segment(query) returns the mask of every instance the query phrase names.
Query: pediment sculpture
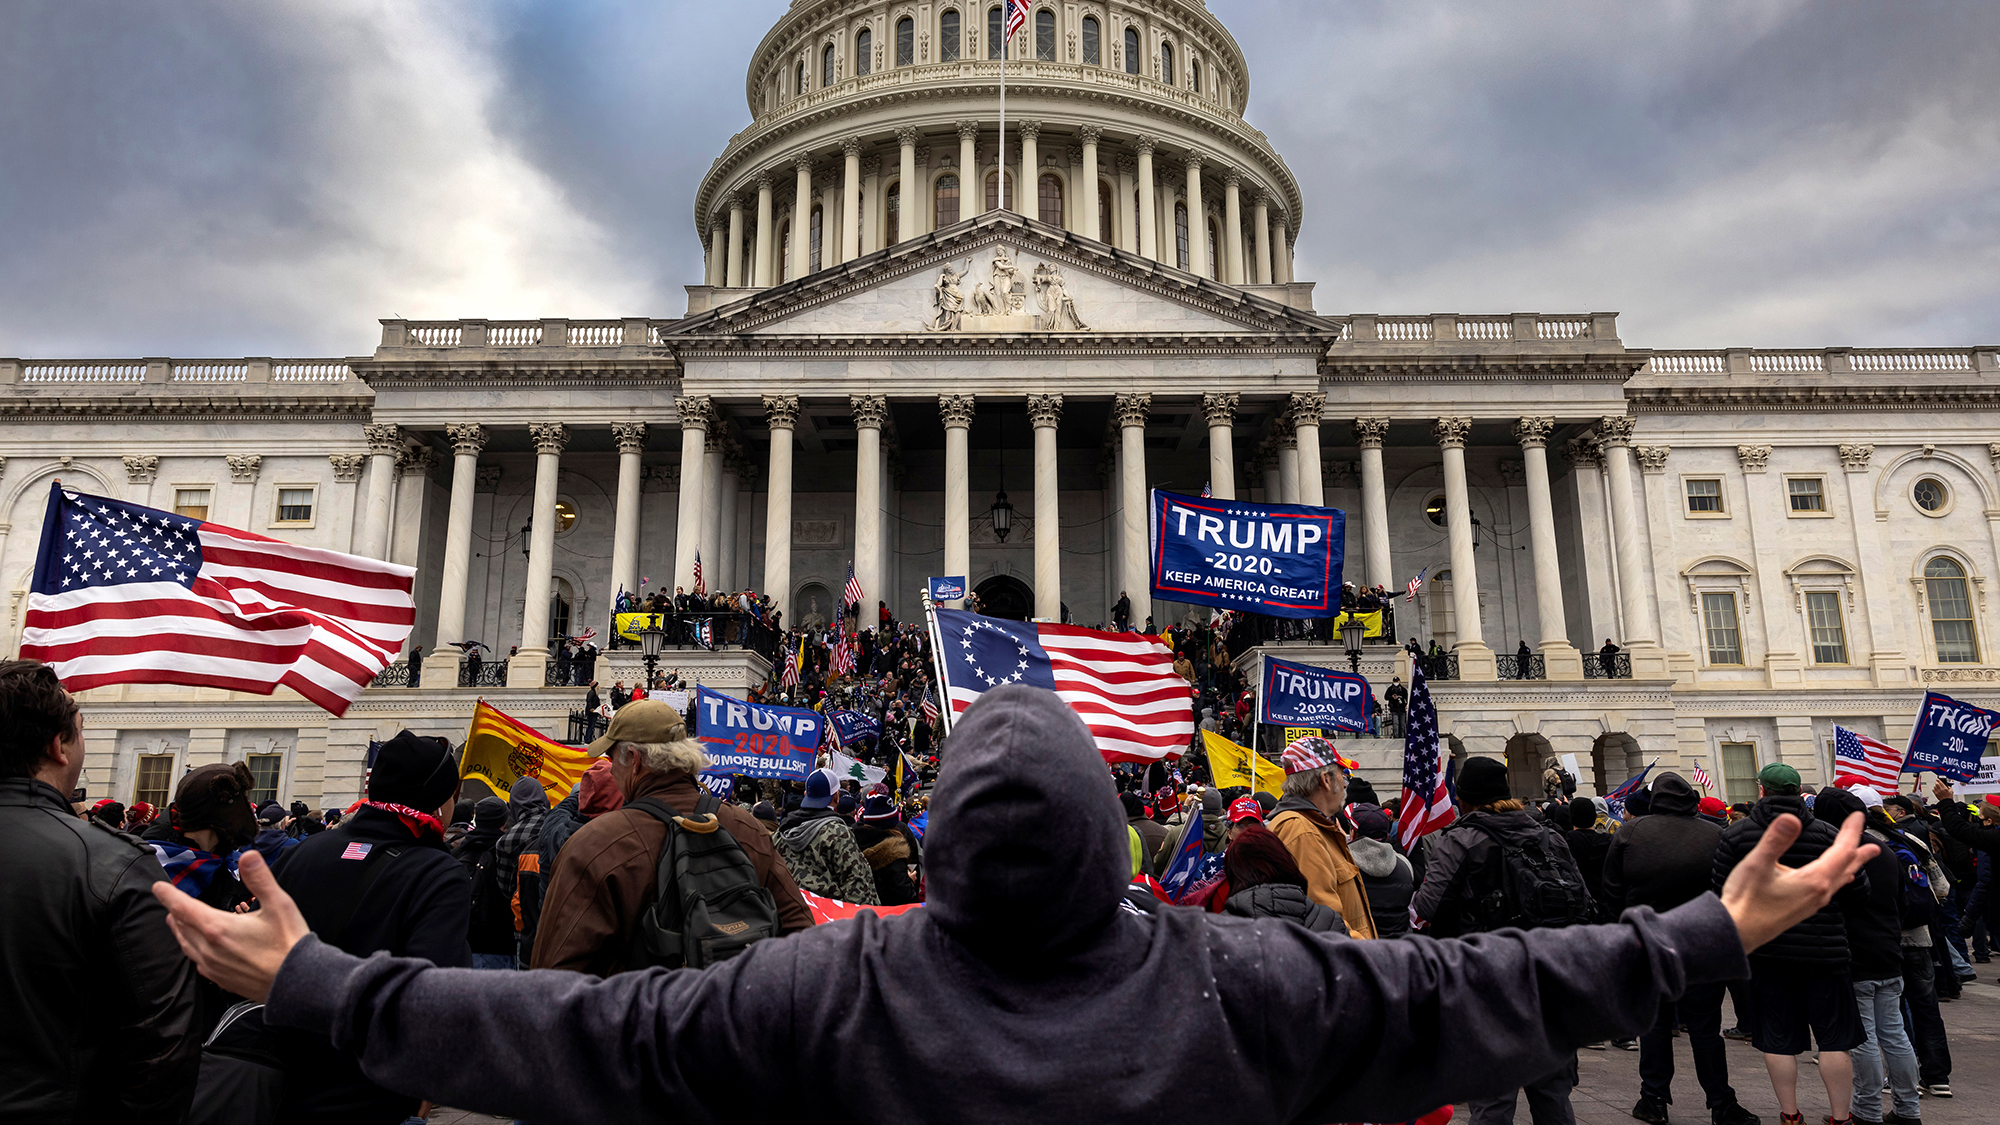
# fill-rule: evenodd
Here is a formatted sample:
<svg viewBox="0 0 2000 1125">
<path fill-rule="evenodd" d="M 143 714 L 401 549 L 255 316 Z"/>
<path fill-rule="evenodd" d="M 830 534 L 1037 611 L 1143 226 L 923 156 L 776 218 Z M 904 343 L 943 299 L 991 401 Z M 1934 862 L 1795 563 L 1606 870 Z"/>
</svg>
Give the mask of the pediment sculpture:
<svg viewBox="0 0 2000 1125">
<path fill-rule="evenodd" d="M 974 262 L 968 258 L 962 266 L 946 263 L 932 289 L 933 317 L 925 324 L 925 332 L 958 332 L 1086 331 L 1061 270 L 1046 264 L 1037 265 L 1029 278 L 1008 247 L 995 247 L 984 278 L 973 283 L 970 294 L 965 290 L 974 273 Z M 1026 310 L 1030 282 L 1036 293 L 1039 315 Z"/>
</svg>

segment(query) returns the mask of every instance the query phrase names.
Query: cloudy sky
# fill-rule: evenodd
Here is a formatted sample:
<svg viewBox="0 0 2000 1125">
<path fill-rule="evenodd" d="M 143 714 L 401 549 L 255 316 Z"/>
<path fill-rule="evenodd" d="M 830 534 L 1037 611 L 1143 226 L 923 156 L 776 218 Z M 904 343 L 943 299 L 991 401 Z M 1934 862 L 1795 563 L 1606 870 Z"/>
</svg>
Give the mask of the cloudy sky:
<svg viewBox="0 0 2000 1125">
<path fill-rule="evenodd" d="M 689 206 L 699 176 L 748 117 L 741 90 L 749 55 L 786 0 L 172 0 L 0 0 L 0 356 L 41 357 L 348 355 L 372 349 L 375 318 L 678 315 L 702 269 Z M 1298 275 L 1315 282 L 1321 312 L 1621 311 L 1625 341 L 1653 348 L 2000 343 L 2000 84 L 1991 75 L 2000 3 L 1962 0 L 1209 0 L 1248 53 L 1254 78 L 1249 117 L 1288 159 L 1308 193 Z"/>
</svg>

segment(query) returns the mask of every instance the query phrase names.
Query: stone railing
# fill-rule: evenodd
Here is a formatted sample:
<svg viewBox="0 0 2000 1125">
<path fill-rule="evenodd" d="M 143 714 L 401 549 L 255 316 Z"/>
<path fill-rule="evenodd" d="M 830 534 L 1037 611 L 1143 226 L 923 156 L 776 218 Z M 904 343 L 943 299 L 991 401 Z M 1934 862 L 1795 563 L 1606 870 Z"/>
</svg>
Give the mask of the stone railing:
<svg viewBox="0 0 2000 1125">
<path fill-rule="evenodd" d="M 1711 351 L 1655 351 L 1643 373 L 1665 375 L 1702 374 L 1836 375 L 1885 373 L 1972 374 L 1999 372 L 1994 349 L 1866 349 L 1836 348 L 1813 350 L 1726 349 Z"/>
<path fill-rule="evenodd" d="M 425 321 L 383 320 L 383 348 L 587 348 L 641 346 L 652 343 L 655 320 L 641 319 L 571 321 L 564 319 L 546 319 L 531 321 Z"/>
<path fill-rule="evenodd" d="M 1344 342 L 1410 344 L 1473 343 L 1487 344 L 1502 343 L 1543 345 L 1553 343 L 1594 342 L 1617 342 L 1616 313 L 1585 314 L 1523 314 L 1487 315 L 1435 314 L 1419 316 L 1391 316 L 1359 313 L 1350 317 L 1341 337 Z"/>
<path fill-rule="evenodd" d="M 147 380 L 148 365 L 142 361 L 62 361 L 51 363 L 36 363 L 18 367 L 18 382 L 34 384 L 94 383 L 141 383 Z"/>
<path fill-rule="evenodd" d="M 297 384 L 336 384 L 354 381 L 346 359 L 204 359 L 182 360 L 153 358 L 131 360 L 85 360 L 23 361 L 0 359 L 0 383 L 27 386 L 97 386 L 166 384 L 172 386 L 249 386 L 274 383 Z"/>
</svg>

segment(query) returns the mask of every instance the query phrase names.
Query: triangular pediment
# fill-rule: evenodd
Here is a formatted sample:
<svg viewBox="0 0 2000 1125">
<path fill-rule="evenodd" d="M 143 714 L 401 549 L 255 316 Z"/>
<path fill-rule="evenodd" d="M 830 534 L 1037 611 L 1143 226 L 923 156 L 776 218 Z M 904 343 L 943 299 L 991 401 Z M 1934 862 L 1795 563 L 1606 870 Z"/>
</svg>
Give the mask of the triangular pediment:
<svg viewBox="0 0 2000 1125">
<path fill-rule="evenodd" d="M 683 320 L 662 336 L 704 338 L 728 335 L 827 337 L 931 336 L 943 338 L 1038 334 L 1109 337 L 1247 335 L 1338 337 L 1339 323 L 1005 212 L 994 212 Z"/>
</svg>

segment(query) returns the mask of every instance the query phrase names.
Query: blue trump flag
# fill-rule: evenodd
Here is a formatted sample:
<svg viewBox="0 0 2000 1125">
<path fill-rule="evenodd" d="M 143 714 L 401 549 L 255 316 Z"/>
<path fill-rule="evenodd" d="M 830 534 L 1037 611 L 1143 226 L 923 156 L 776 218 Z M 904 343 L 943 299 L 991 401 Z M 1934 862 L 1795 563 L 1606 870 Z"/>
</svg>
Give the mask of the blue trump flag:
<svg viewBox="0 0 2000 1125">
<path fill-rule="evenodd" d="M 1606 803 L 1612 819 L 1621 825 L 1625 817 L 1625 808 L 1629 799 L 1645 785 L 1646 778 L 1657 763 L 1657 758 L 1650 762 L 1638 773 L 1619 786 L 1606 796 Z"/>
<path fill-rule="evenodd" d="M 867 741 L 879 739 L 881 732 L 880 722 L 862 712 L 851 710 L 835 710 L 827 713 L 826 718 L 835 735 L 838 744 L 844 747 Z"/>
<path fill-rule="evenodd" d="M 1265 724 L 1316 727 L 1335 727 L 1353 732 L 1365 731 L 1372 692 L 1364 676 L 1267 657 L 1263 669 L 1261 721 Z"/>
<path fill-rule="evenodd" d="M 929 593 L 933 602 L 939 603 L 962 600 L 966 597 L 967 581 L 962 575 L 953 577 L 930 577 L 929 582 Z"/>
<path fill-rule="evenodd" d="M 739 775 L 802 781 L 813 771 L 822 734 L 822 716 L 809 710 L 751 704 L 703 687 L 696 687 L 697 737 L 713 764 L 705 773 L 716 775 Z"/>
<path fill-rule="evenodd" d="M 1928 692 L 1925 697 L 1914 724 L 1903 772 L 1930 772 L 1955 781 L 1969 781 L 1978 773 L 1989 736 L 2000 714 L 1959 701 L 1935 692 Z"/>
<path fill-rule="evenodd" d="M 1316 618 L 1336 615 L 1344 561 L 1345 515 L 1337 509 L 1193 497 L 1154 490 L 1151 502 L 1151 595 L 1155 599 L 1289 618 Z"/>
<path fill-rule="evenodd" d="M 1191 809 L 1180 839 L 1171 853 L 1172 857 L 1158 880 L 1171 902 L 1179 904 L 1189 896 L 1211 886 L 1221 876 L 1224 857 L 1222 852 L 1208 853 L 1204 851 L 1204 827 L 1201 807 L 1197 805 Z"/>
</svg>

